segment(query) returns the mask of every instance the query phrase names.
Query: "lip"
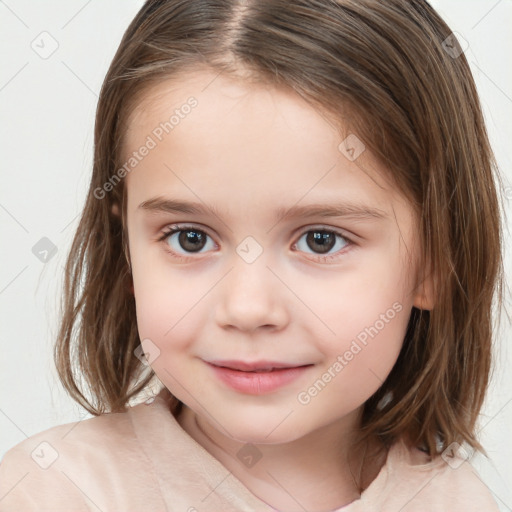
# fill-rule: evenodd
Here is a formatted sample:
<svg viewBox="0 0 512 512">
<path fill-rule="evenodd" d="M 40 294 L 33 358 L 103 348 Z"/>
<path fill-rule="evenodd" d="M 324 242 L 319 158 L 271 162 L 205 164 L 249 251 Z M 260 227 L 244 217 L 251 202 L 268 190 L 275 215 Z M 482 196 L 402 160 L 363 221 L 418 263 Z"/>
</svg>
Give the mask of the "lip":
<svg viewBox="0 0 512 512">
<path fill-rule="evenodd" d="M 301 364 L 287 363 L 265 360 L 260 360 L 252 362 L 247 362 L 236 360 L 217 360 L 213 361 L 207 361 L 211 364 L 219 367 L 223 367 L 235 370 L 250 372 L 251 371 L 263 370 L 277 368 L 277 369 L 294 368 L 302 366 Z"/>
<path fill-rule="evenodd" d="M 213 363 L 207 363 L 213 370 L 214 374 L 225 384 L 239 392 L 252 395 L 260 395 L 272 392 L 294 381 L 306 372 L 313 364 L 298 366 L 289 366 L 289 364 L 266 361 L 260 361 L 252 363 L 247 363 L 239 361 L 217 361 Z M 264 368 L 275 368 L 271 371 L 256 371 Z"/>
</svg>

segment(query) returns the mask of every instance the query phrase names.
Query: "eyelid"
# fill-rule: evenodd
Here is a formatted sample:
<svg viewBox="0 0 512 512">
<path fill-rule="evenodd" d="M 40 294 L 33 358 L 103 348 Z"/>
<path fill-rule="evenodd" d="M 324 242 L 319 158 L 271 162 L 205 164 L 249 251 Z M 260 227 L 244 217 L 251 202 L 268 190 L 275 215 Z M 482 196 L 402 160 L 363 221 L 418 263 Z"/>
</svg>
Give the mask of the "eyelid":
<svg viewBox="0 0 512 512">
<path fill-rule="evenodd" d="M 355 243 L 355 239 L 359 238 L 354 234 L 342 228 L 330 226 L 319 224 L 312 224 L 299 229 L 299 236 L 301 236 L 308 232 L 316 230 L 320 231 L 331 232 L 343 237 L 350 241 Z"/>
<path fill-rule="evenodd" d="M 193 223 L 174 223 L 165 226 L 165 227 L 159 230 L 159 234 L 157 236 L 157 241 L 161 241 L 164 240 L 174 232 L 179 231 L 185 231 L 188 229 L 194 229 L 198 231 L 203 232 L 207 235 L 214 241 L 214 237 L 209 230 L 205 227 L 201 225 L 197 225 Z"/>
</svg>

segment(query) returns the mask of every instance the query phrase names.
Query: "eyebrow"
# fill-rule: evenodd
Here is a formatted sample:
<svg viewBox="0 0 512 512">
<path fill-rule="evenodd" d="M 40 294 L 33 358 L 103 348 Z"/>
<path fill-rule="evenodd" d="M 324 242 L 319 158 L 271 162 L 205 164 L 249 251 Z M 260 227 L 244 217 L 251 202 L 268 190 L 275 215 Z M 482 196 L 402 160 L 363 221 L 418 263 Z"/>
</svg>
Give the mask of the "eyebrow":
<svg viewBox="0 0 512 512">
<path fill-rule="evenodd" d="M 294 218 L 319 217 L 326 218 L 336 218 L 347 217 L 361 219 L 361 220 L 384 219 L 390 217 L 387 213 L 381 209 L 358 203 L 345 203 L 336 204 L 313 204 L 301 206 L 295 205 L 288 208 L 282 207 L 275 209 L 274 221 L 279 221 L 285 217 Z M 158 213 L 179 213 L 205 215 L 209 215 L 213 214 L 222 219 L 222 214 L 217 208 L 201 203 L 183 201 L 159 196 L 146 200 L 139 204 L 138 208 L 146 211 Z"/>
</svg>

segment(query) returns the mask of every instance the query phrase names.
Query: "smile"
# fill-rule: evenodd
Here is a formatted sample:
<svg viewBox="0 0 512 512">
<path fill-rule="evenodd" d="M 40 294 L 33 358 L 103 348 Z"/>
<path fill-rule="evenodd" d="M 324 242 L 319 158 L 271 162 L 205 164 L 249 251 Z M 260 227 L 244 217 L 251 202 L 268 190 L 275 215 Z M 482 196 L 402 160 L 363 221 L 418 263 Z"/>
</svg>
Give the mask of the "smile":
<svg viewBox="0 0 512 512">
<path fill-rule="evenodd" d="M 239 392 L 254 395 L 258 395 L 270 393 L 294 381 L 306 372 L 313 364 L 302 365 L 291 367 L 277 367 L 267 364 L 258 363 L 254 365 L 246 364 L 238 362 L 236 363 L 231 362 L 231 366 L 245 366 L 246 369 L 238 369 L 211 363 L 207 363 L 213 371 L 215 377 L 229 387 Z"/>
</svg>

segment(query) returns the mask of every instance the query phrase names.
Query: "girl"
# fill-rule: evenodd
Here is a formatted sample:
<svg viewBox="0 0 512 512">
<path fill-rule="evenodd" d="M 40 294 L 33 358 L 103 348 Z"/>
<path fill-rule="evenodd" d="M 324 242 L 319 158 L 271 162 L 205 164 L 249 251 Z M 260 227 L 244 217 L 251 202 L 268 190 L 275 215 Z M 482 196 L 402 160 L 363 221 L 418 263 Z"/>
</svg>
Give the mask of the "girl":
<svg viewBox="0 0 512 512">
<path fill-rule="evenodd" d="M 154 0 L 146 2 L 127 30 L 104 81 L 97 110 L 93 175 L 88 196 L 67 263 L 62 324 L 54 355 L 61 379 L 71 396 L 97 417 L 43 431 L 8 451 L 0 467 L 0 510 L 231 511 L 497 511 L 495 499 L 467 462 L 473 450 L 485 451 L 476 438 L 476 421 L 486 392 L 490 366 L 493 297 L 501 301 L 501 233 L 495 168 L 471 71 L 455 36 L 426 1 L 377 0 L 244 0 Z"/>
</svg>

